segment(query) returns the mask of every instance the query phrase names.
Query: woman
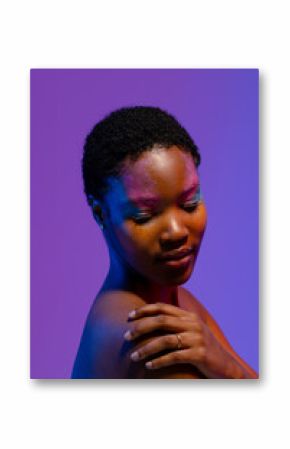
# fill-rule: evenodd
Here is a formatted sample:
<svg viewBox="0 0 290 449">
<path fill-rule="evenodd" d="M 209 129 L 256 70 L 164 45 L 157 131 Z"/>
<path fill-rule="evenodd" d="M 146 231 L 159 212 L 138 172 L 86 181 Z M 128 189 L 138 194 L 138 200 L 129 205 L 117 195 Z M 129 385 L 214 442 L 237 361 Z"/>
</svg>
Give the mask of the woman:
<svg viewBox="0 0 290 449">
<path fill-rule="evenodd" d="M 96 125 L 86 139 L 83 160 L 83 175 L 86 195 L 94 216 L 102 230 L 109 249 L 110 267 L 106 278 L 91 308 L 86 322 L 72 374 L 73 378 L 254 378 L 258 375 L 232 348 L 216 322 L 206 309 L 191 293 L 181 286 L 189 279 L 193 270 L 206 226 L 206 207 L 201 197 L 198 170 L 200 158 L 198 149 L 186 130 L 172 116 L 158 108 L 150 107 L 129 107 L 115 111 Z"/>
</svg>

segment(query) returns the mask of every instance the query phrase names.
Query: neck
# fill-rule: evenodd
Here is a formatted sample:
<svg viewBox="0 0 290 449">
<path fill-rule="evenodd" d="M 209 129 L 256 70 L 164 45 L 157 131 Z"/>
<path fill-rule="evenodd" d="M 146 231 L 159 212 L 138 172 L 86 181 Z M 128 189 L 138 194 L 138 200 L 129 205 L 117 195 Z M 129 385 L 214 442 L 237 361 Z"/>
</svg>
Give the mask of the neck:
<svg viewBox="0 0 290 449">
<path fill-rule="evenodd" d="M 178 286 L 165 286 L 157 283 L 144 277 L 134 270 L 128 265 L 126 265 L 122 262 L 110 252 L 110 268 L 102 288 L 102 292 L 110 290 L 124 290 L 129 291 L 139 296 L 147 303 L 163 302 L 168 304 L 177 305 L 178 303 Z"/>
</svg>

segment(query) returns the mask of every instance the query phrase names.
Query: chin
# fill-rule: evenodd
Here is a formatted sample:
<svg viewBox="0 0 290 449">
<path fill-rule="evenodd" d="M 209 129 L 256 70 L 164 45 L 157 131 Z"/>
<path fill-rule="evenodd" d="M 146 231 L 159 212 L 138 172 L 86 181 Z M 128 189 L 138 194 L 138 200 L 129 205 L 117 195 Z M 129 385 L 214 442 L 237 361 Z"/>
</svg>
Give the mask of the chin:
<svg viewBox="0 0 290 449">
<path fill-rule="evenodd" d="M 185 276 L 184 275 L 182 276 L 176 277 L 175 279 L 171 278 L 168 282 L 167 285 L 169 285 L 176 286 L 181 285 L 185 283 L 190 279 L 191 275 L 191 272 L 189 275 Z"/>
<path fill-rule="evenodd" d="M 166 276 L 163 275 L 162 277 L 160 276 L 159 278 L 155 279 L 154 280 L 161 285 L 166 286 L 176 286 L 181 285 L 185 283 L 189 280 L 191 276 L 193 271 L 193 267 L 189 267 L 187 270 L 183 270 L 179 272 L 177 271 L 179 270 L 174 270 Z"/>
</svg>

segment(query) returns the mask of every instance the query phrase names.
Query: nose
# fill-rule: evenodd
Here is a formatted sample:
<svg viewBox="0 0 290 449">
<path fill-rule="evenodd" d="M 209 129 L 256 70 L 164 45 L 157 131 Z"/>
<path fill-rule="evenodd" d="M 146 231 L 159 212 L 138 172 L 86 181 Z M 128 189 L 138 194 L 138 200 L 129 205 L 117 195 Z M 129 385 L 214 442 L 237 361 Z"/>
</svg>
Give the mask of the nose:
<svg viewBox="0 0 290 449">
<path fill-rule="evenodd" d="M 166 247 L 166 249 L 174 249 L 184 245 L 187 241 L 189 235 L 189 231 L 185 225 L 184 221 L 181 216 L 177 212 L 168 214 L 165 222 L 164 227 L 160 236 L 160 243 L 162 247 Z"/>
</svg>

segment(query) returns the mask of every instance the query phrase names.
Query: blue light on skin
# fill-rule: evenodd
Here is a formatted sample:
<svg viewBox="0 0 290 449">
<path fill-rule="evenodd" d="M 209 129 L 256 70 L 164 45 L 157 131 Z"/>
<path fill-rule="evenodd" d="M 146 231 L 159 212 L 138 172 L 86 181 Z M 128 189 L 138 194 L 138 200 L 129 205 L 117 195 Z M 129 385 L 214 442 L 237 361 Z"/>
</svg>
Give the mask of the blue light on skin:
<svg viewBox="0 0 290 449">
<path fill-rule="evenodd" d="M 191 155 L 174 146 L 145 152 L 134 162 L 126 164 L 119 177 L 109 179 L 109 189 L 103 201 L 99 202 L 91 197 L 91 204 L 96 221 L 104 225 L 103 232 L 110 254 L 110 268 L 103 285 L 96 299 L 96 304 L 103 292 L 118 290 L 128 291 L 140 297 L 145 303 L 162 302 L 178 306 L 179 288 L 190 276 L 193 269 L 206 226 L 206 209 L 200 197 L 198 172 Z M 160 262 L 158 257 L 171 248 L 192 246 L 196 249 L 189 265 L 183 270 L 174 270 Z M 87 364 L 87 357 L 94 359 L 91 352 L 95 346 L 90 338 L 90 332 L 85 331 L 79 362 L 87 372 L 90 368 Z M 105 329 L 97 325 L 93 338 L 96 342 L 105 338 Z M 139 216 L 149 212 L 148 222 L 138 223 Z M 144 201 L 144 199 L 152 201 L 152 205 Z"/>
<path fill-rule="evenodd" d="M 114 225 L 119 226 L 124 222 L 124 218 L 128 217 L 138 212 L 138 209 L 131 203 L 129 208 L 126 204 L 128 200 L 127 194 L 123 185 L 116 179 L 118 178 L 110 177 L 107 182 L 109 188 L 109 192 L 105 197 L 103 202 L 99 202 L 92 196 L 90 196 L 92 200 L 92 209 L 99 207 L 103 212 L 107 219 L 110 218 L 110 220 Z M 119 202 L 125 205 L 122 207 L 114 207 L 114 204 Z M 97 222 L 100 223 L 100 219 L 97 214 L 94 213 L 94 216 Z M 110 213 L 106 204 L 111 204 Z"/>
<path fill-rule="evenodd" d="M 107 329 L 102 327 L 101 322 L 98 327 L 94 329 L 92 335 L 92 329 L 85 328 L 77 358 L 74 365 L 72 376 L 74 378 L 88 378 L 95 377 L 96 373 L 93 369 L 93 363 L 91 362 L 95 356 L 94 351 L 98 341 L 102 342 L 106 337 Z M 122 184 L 117 182 L 115 179 L 111 179 L 110 183 L 112 188 L 113 196 L 117 196 L 125 206 L 120 208 L 114 207 L 111 208 L 111 217 L 114 224 L 121 225 L 126 218 L 136 217 L 137 218 L 140 213 L 143 214 L 142 209 L 135 206 L 132 202 L 128 202 L 128 198 L 125 190 Z M 199 184 L 196 191 L 192 198 L 183 202 L 182 205 L 191 204 L 197 205 L 202 198 Z M 124 278 L 121 272 L 121 266 L 120 264 L 114 272 L 115 280 L 117 281 Z M 91 196 L 90 199 L 92 208 L 101 207 L 99 202 Z M 129 343 L 124 341 L 123 351 L 125 351 Z M 100 217 L 94 212 L 95 219 L 100 223 Z M 86 358 L 81 357 L 83 353 L 87 354 Z M 104 212 L 104 204 L 102 204 L 102 212 Z M 94 344 L 91 343 L 93 339 Z M 112 201 L 112 196 L 110 198 Z"/>
<path fill-rule="evenodd" d="M 131 201 L 128 200 L 127 194 L 124 188 L 123 184 L 119 183 L 115 178 L 110 178 L 109 184 L 111 188 L 111 192 L 115 192 L 111 195 L 111 199 L 118 198 L 123 206 L 120 208 L 112 208 L 110 215 L 114 224 L 118 226 L 122 224 L 124 220 L 130 218 L 138 220 L 138 218 L 141 218 L 145 216 L 151 216 L 149 209 L 141 209 Z M 102 227 L 102 222 L 100 218 L 96 212 L 94 212 L 97 207 L 102 211 L 107 210 L 105 203 L 101 203 L 95 199 L 91 194 L 89 197 L 91 203 L 94 217 L 98 224 Z M 182 205 L 196 205 L 202 201 L 203 197 L 201 193 L 200 185 L 198 185 L 197 190 L 193 197 L 190 199 L 185 201 Z"/>
<path fill-rule="evenodd" d="M 123 274 L 131 270 L 134 265 L 135 272 L 135 265 L 127 264 L 128 260 L 126 255 L 131 254 L 120 246 L 119 238 L 116 235 L 117 229 L 122 229 L 123 235 L 127 235 L 129 231 L 128 238 L 132 229 L 143 225 L 151 222 L 152 219 L 162 213 L 162 202 L 157 201 L 157 205 L 153 208 L 146 208 L 139 207 L 129 200 L 126 190 L 122 182 L 115 178 L 110 178 L 108 183 L 110 187 L 108 192 L 102 204 L 94 199 L 94 206 L 98 205 L 99 209 L 102 209 L 102 214 L 105 219 L 103 232 L 107 242 L 110 255 L 110 270 L 108 277 L 111 282 L 114 278 L 114 283 L 122 285 L 123 280 L 127 276 Z M 187 193 L 183 193 L 179 202 L 180 206 L 189 212 L 193 212 L 201 200 L 200 184 L 194 185 L 193 181 L 193 187 L 189 188 Z M 196 192 L 189 199 L 188 196 L 193 188 Z M 98 215 L 94 214 L 96 220 L 100 225 L 100 219 Z M 127 228 L 126 221 L 131 225 Z M 135 248 L 131 245 L 130 252 Z M 107 279 L 103 287 L 107 286 Z"/>
<path fill-rule="evenodd" d="M 104 228 L 103 233 L 108 245 L 110 260 L 110 267 L 107 279 L 115 286 L 122 287 L 127 279 L 142 277 L 136 282 L 139 292 L 141 284 L 144 292 L 146 286 L 146 298 L 160 298 L 165 302 L 170 301 L 171 291 L 176 290 L 176 286 L 186 282 L 192 272 L 206 225 L 206 210 L 204 204 L 200 202 L 201 207 L 197 207 L 199 196 L 198 190 L 199 180 L 197 169 L 191 156 L 176 147 L 168 149 L 159 148 L 142 154 L 138 160 L 124 166 L 119 177 L 107 178 L 108 190 L 103 201 L 96 206 L 95 216 L 98 221 L 103 219 Z M 158 255 L 165 251 L 173 245 L 195 245 L 195 256 L 186 270 L 180 274 L 176 269 L 172 277 L 172 272 L 158 262 Z M 112 285 L 108 282 L 104 284 L 108 289 Z"/>
<path fill-rule="evenodd" d="M 140 222 L 142 223 L 142 219 L 144 220 L 149 219 L 157 213 L 158 213 L 158 208 L 157 210 L 153 210 L 151 211 L 147 209 L 143 209 L 139 208 L 132 203 L 130 202 L 131 206 L 127 210 L 127 214 L 123 214 L 126 216 L 133 218 L 137 223 Z M 198 204 L 202 199 L 202 197 L 200 189 L 200 185 L 198 185 L 197 190 L 193 197 L 183 202 L 182 205 L 184 207 L 194 207 L 198 205 Z"/>
</svg>

